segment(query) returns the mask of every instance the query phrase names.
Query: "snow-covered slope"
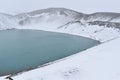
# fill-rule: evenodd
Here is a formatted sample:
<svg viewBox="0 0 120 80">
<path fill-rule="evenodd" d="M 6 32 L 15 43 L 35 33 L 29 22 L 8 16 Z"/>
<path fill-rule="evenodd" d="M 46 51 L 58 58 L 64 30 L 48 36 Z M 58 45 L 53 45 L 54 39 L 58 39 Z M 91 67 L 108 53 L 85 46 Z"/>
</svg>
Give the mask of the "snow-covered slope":
<svg viewBox="0 0 120 80">
<path fill-rule="evenodd" d="M 38 10 L 31 12 L 23 13 L 16 15 L 13 16 L 11 15 L 1 13 L 0 16 L 0 27 L 1 31 L 3 29 L 36 29 L 50 31 L 60 32 L 64 33 L 75 34 L 88 37 L 93 39 L 98 40 L 102 42 L 119 37 L 120 31 L 120 13 L 109 13 L 105 12 L 89 14 L 80 13 L 75 11 L 63 8 L 50 8 L 46 9 Z"/>
<path fill-rule="evenodd" d="M 71 21 L 78 20 L 80 20 L 78 19 L 84 15 L 81 13 L 80 13 L 70 10 L 62 8 L 49 8 L 47 9 L 39 10 L 31 12 L 19 14 L 15 16 L 17 17 L 19 21 L 18 22 L 19 24 L 25 26 L 23 25 L 28 25 L 35 24 L 33 25 L 40 24 L 45 24 L 47 23 L 56 24 L 54 25 L 59 24 L 56 26 L 61 26 L 61 25 Z"/>
<path fill-rule="evenodd" d="M 88 19 L 86 20 L 93 21 L 105 21 L 116 22 L 120 22 L 120 13 L 106 12 L 98 12 L 96 13 L 91 14 L 87 17 Z"/>
<path fill-rule="evenodd" d="M 86 14 L 77 12 L 72 10 L 61 8 L 47 8 L 49 9 L 45 9 L 26 13 L 22 13 L 17 15 L 10 15 L 2 13 L 0 13 L 0 30 L 13 29 L 31 29 L 44 30 L 49 31 L 66 33 L 71 34 L 88 37 L 103 42 L 120 37 L 120 13 L 100 13 Z M 120 38 L 115 40 L 114 40 L 95 47 L 85 51 L 81 53 L 79 53 L 59 61 L 56 63 L 40 68 L 30 71 L 23 73 L 12 78 L 15 80 L 120 80 L 119 57 L 120 50 L 119 49 Z M 4 77 L 0 77 L 0 80 L 5 80 Z"/>
<path fill-rule="evenodd" d="M 120 44 L 120 38 L 117 39 L 109 42 L 104 43 L 100 45 L 87 50 L 69 57 L 64 59 L 65 60 L 61 60 L 56 63 L 40 68 L 23 73 L 13 77 L 11 77 L 15 80 L 120 80 L 120 63 L 119 65 L 120 57 L 120 48 L 119 50 L 120 45 L 117 44 Z M 1 77 L 0 80 L 4 80 L 5 77 Z"/>
<path fill-rule="evenodd" d="M 15 25 L 16 27 L 17 22 L 16 24 L 16 20 L 14 16 L 8 14 L 0 13 L 0 30 L 6 29 L 10 29 L 14 27 Z"/>
</svg>

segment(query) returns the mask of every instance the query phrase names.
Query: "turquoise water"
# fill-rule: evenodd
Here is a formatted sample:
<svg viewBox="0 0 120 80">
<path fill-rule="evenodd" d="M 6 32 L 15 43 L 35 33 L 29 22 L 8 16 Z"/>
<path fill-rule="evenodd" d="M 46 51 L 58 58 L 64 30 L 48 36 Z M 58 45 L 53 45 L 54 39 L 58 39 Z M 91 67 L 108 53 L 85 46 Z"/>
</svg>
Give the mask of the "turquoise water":
<svg viewBox="0 0 120 80">
<path fill-rule="evenodd" d="M 6 30 L 4 31 L 0 31 L 0 76 L 8 74 L 11 74 L 16 73 L 20 71 L 27 70 L 31 68 L 34 68 L 38 66 L 46 63 L 52 61 L 57 60 L 76 53 L 84 50 L 91 47 L 96 45 L 100 43 L 99 42 L 94 40 L 78 36 L 76 36 L 65 34 L 49 32 L 44 31 L 30 30 Z"/>
</svg>

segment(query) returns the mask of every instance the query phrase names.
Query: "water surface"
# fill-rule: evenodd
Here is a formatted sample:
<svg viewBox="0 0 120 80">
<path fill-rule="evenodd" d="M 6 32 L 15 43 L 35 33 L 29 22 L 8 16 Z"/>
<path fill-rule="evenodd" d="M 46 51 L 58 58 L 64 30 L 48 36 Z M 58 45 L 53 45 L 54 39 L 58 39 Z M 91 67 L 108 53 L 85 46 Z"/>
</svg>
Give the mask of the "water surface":
<svg viewBox="0 0 120 80">
<path fill-rule="evenodd" d="M 84 50 L 91 47 L 96 45 L 100 43 L 99 42 L 94 40 L 78 36 L 76 36 L 65 34 L 49 32 L 44 31 L 30 30 L 7 30 L 3 31 L 0 31 L 0 76 L 8 74 L 10 74 L 25 70 L 36 67 L 40 65 L 44 64 L 51 61 L 57 60 L 76 53 Z"/>
</svg>

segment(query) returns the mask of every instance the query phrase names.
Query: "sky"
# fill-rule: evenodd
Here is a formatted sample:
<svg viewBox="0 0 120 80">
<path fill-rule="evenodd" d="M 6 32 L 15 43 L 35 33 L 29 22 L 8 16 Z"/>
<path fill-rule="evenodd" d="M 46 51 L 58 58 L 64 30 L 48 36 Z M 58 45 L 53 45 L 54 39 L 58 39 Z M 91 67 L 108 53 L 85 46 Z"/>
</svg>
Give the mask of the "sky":
<svg viewBox="0 0 120 80">
<path fill-rule="evenodd" d="M 81 12 L 86 13 L 101 12 L 116 12 L 120 13 L 120 0 L 0 0 L 0 12 L 12 14 L 16 14 L 24 12 L 28 12 L 30 11 L 42 9 L 48 8 L 52 8 L 59 7 L 71 9 Z"/>
</svg>

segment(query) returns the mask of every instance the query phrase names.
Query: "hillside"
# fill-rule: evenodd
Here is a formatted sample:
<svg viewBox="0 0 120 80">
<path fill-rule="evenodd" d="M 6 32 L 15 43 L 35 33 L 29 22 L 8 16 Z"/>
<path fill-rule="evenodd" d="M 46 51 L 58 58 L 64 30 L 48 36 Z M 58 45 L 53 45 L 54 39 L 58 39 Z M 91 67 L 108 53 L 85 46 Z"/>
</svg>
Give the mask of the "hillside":
<svg viewBox="0 0 120 80">
<path fill-rule="evenodd" d="M 35 11 L 23 13 L 16 15 L 12 15 L 1 13 L 0 18 L 0 30 L 11 29 L 33 29 L 51 31 L 66 33 L 78 35 L 85 36 L 103 42 L 119 37 L 120 31 L 120 13 L 116 13 L 100 12 L 91 14 L 87 14 L 81 13 L 76 11 L 63 8 L 50 8 L 46 9 L 38 10 Z"/>
</svg>

